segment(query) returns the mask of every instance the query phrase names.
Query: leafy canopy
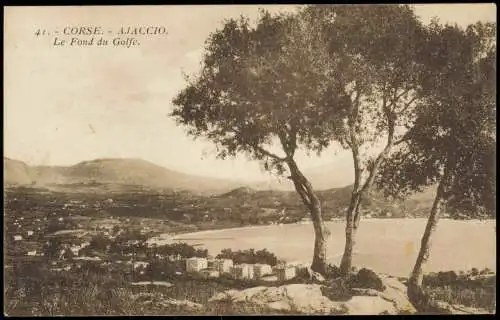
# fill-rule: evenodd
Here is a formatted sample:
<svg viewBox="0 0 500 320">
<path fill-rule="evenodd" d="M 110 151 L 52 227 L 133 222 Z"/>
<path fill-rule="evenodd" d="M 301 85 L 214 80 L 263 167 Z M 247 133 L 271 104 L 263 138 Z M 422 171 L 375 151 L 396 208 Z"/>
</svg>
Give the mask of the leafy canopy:
<svg viewBox="0 0 500 320">
<path fill-rule="evenodd" d="M 255 27 L 251 26 L 248 19 L 230 20 L 222 28 L 211 35 L 207 42 L 202 72 L 173 100 L 175 108 L 172 114 L 180 124 L 186 125 L 189 129 L 188 133 L 194 136 L 207 138 L 216 144 L 218 151 L 217 156 L 223 158 L 241 153 L 247 154 L 250 158 L 264 161 L 266 170 L 277 169 L 278 174 L 284 172 L 283 162 L 292 158 L 300 145 L 306 150 L 319 152 L 331 143 L 331 137 L 341 125 L 341 119 L 349 100 L 345 95 L 339 94 L 338 82 L 332 80 L 328 74 L 319 70 L 317 48 L 322 42 L 320 38 L 311 37 L 314 26 L 292 14 L 282 14 L 273 16 L 263 10 Z M 273 151 L 277 143 L 280 147 L 280 154 Z M 324 104 L 332 107 L 323 108 Z"/>
<path fill-rule="evenodd" d="M 421 56 L 427 67 L 427 71 L 422 78 L 422 87 L 419 93 L 424 102 L 418 109 L 415 124 L 407 133 L 404 138 L 405 143 L 392 155 L 391 162 L 386 165 L 380 177 L 379 183 L 391 194 L 401 196 L 417 191 L 421 191 L 423 187 L 439 182 L 443 177 L 445 172 L 449 172 L 448 190 L 445 196 L 456 210 L 466 211 L 470 214 L 494 214 L 495 181 L 496 107 L 495 95 L 496 81 L 496 46 L 493 40 L 496 28 L 493 24 L 474 24 L 463 30 L 456 26 L 442 26 L 435 22 L 428 28 L 426 54 Z"/>
</svg>

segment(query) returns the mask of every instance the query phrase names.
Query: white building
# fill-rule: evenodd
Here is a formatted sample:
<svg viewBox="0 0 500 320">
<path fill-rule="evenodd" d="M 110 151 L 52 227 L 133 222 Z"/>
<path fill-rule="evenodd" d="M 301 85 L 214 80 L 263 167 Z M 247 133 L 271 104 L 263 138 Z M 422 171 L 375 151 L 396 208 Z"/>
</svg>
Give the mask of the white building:
<svg viewBox="0 0 500 320">
<path fill-rule="evenodd" d="M 84 256 L 82 257 L 75 257 L 74 260 L 78 260 L 93 261 L 101 261 L 101 258 L 97 257 L 88 257 Z"/>
<path fill-rule="evenodd" d="M 141 267 L 144 268 L 145 268 L 150 264 L 147 262 L 141 261 L 138 261 L 134 262 L 134 269 L 137 269 Z"/>
<path fill-rule="evenodd" d="M 201 274 L 207 278 L 215 278 L 219 277 L 220 274 L 218 270 L 210 269 L 204 269 L 200 271 Z"/>
<path fill-rule="evenodd" d="M 231 273 L 232 268 L 234 264 L 233 265 L 233 260 L 229 259 L 218 259 L 214 261 L 214 269 L 218 271 L 220 274 L 227 273 Z"/>
<path fill-rule="evenodd" d="M 23 240 L 23 237 L 20 235 L 15 235 L 14 237 L 14 241 L 19 241 Z"/>
<path fill-rule="evenodd" d="M 308 266 L 307 265 L 302 263 L 298 263 L 298 264 L 293 265 L 295 269 L 296 274 L 303 272 L 305 272 L 308 268 Z"/>
<path fill-rule="evenodd" d="M 78 255 L 80 250 L 86 247 L 90 244 L 89 242 L 85 242 L 78 245 L 74 245 L 70 247 L 70 249 L 73 253 L 74 255 Z"/>
<path fill-rule="evenodd" d="M 27 231 L 27 235 L 30 236 L 31 236 L 35 233 L 34 232 L 30 230 L 31 231 Z"/>
<path fill-rule="evenodd" d="M 313 219 L 305 217 L 301 219 L 300 222 L 302 224 L 311 224 L 312 220 Z"/>
<path fill-rule="evenodd" d="M 208 267 L 208 262 L 206 258 L 203 258 L 194 257 L 186 259 L 186 270 L 188 273 L 191 272 L 198 272 Z"/>
<path fill-rule="evenodd" d="M 209 257 L 207 259 L 207 265 L 209 269 L 214 269 L 215 267 L 215 261 L 217 261 L 213 258 Z"/>
<path fill-rule="evenodd" d="M 278 276 L 278 281 L 282 281 L 289 280 L 295 278 L 296 274 L 296 268 L 292 266 L 286 266 L 284 267 L 276 268 L 277 278 Z"/>
<path fill-rule="evenodd" d="M 252 279 L 253 277 L 253 265 L 246 264 L 243 264 L 239 265 L 233 266 L 232 271 L 233 277 L 237 279 Z"/>
<path fill-rule="evenodd" d="M 182 259 L 182 256 L 179 254 L 175 254 L 177 255 L 170 255 L 166 258 L 168 258 L 168 260 L 173 261 L 178 261 Z"/>
<path fill-rule="evenodd" d="M 36 256 L 37 252 L 36 250 L 32 251 L 27 252 L 27 255 L 30 256 Z"/>
<path fill-rule="evenodd" d="M 257 279 L 262 277 L 266 275 L 272 274 L 272 269 L 270 265 L 266 264 L 255 264 L 254 266 L 253 264 L 253 269 L 254 277 Z"/>
</svg>

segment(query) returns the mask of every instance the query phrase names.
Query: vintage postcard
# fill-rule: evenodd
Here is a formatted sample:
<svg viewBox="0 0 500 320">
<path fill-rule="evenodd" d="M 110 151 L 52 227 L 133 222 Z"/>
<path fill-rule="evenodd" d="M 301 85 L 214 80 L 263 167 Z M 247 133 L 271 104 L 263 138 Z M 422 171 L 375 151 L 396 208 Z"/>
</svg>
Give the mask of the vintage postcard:
<svg viewBox="0 0 500 320">
<path fill-rule="evenodd" d="M 496 6 L 484 4 L 259 5 L 57 6 L 7 6 L 4 11 L 4 312 L 5 316 L 144 315 L 298 315 L 496 314 Z"/>
</svg>

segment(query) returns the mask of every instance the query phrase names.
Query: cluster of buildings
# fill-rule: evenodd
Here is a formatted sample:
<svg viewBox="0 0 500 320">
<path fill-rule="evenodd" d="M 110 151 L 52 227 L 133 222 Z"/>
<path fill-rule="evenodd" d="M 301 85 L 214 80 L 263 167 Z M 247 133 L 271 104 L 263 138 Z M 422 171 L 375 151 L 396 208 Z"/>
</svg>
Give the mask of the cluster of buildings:
<svg viewBox="0 0 500 320">
<path fill-rule="evenodd" d="M 299 270 L 306 267 L 302 265 L 279 265 L 274 268 L 267 264 L 234 264 L 232 259 L 212 259 L 194 257 L 186 259 L 186 272 L 191 274 L 196 273 L 206 276 L 208 278 L 216 278 L 222 275 L 228 275 L 235 279 L 259 280 L 272 281 L 283 281 L 295 278 Z"/>
</svg>

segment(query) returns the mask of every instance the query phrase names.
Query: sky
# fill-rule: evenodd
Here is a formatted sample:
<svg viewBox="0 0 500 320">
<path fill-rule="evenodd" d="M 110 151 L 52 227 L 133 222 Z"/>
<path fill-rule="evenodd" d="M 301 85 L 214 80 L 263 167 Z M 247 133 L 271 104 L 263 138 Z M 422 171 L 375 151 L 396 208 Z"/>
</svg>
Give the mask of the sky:
<svg viewBox="0 0 500 320">
<path fill-rule="evenodd" d="M 79 162 L 99 158 L 141 158 L 177 171 L 206 176 L 254 181 L 269 177 L 257 163 L 241 157 L 231 160 L 216 160 L 213 145 L 206 141 L 193 139 L 168 116 L 172 109 L 171 99 L 186 85 L 183 73 L 194 74 L 199 70 L 205 41 L 209 34 L 221 26 L 224 19 L 246 14 L 252 19 L 257 17 L 260 6 L 244 5 L 211 5 L 191 6 L 130 6 L 98 7 L 94 6 L 56 7 L 4 7 L 4 155 L 10 158 L 21 160 L 30 165 L 72 165 Z M 121 26 L 164 26 L 168 34 L 137 38 L 141 45 L 131 48 L 108 46 L 54 46 L 55 30 L 61 32 L 65 27 L 100 26 L 102 30 L 116 32 Z M 427 24 L 435 15 L 442 22 L 456 23 L 462 26 L 479 21 L 496 21 L 496 7 L 492 4 L 426 4 L 414 6 L 416 14 Z M 346 165 L 352 160 L 348 152 L 330 148 L 321 157 L 298 154 L 298 162 L 304 168 L 313 168 L 334 163 Z M 265 5 L 269 11 L 293 10 L 293 6 Z M 52 35 L 34 36 L 37 29 L 48 31 Z M 117 36 L 105 35 L 110 41 Z M 60 37 L 69 40 L 72 36 Z"/>
</svg>

